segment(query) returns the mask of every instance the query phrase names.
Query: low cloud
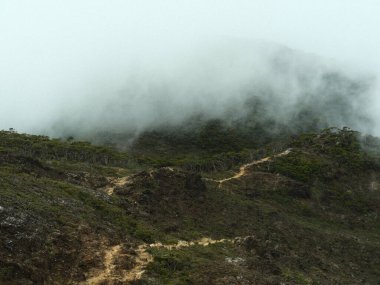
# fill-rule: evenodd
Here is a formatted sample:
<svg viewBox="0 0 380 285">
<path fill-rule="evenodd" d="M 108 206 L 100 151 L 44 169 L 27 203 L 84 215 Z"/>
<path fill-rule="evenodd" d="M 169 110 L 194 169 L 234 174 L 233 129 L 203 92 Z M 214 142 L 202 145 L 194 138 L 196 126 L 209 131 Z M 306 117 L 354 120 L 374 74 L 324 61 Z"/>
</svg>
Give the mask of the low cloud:
<svg viewBox="0 0 380 285">
<path fill-rule="evenodd" d="M 380 45 L 376 29 L 375 1 L 363 1 L 360 5 L 346 4 L 343 14 L 341 1 L 308 4 L 304 1 L 291 1 L 281 8 L 275 0 L 262 5 L 248 1 L 227 1 L 218 5 L 206 1 L 183 4 L 173 1 L 134 3 L 130 1 L 84 1 L 78 2 L 70 1 L 60 4 L 39 0 L 32 4 L 27 1 L 3 1 L 0 16 L 0 97 L 0 128 L 13 127 L 24 132 L 41 133 L 57 136 L 72 135 L 89 138 L 99 132 L 137 132 L 166 125 L 177 125 L 196 115 L 201 115 L 205 118 L 219 118 L 230 121 L 242 118 L 251 111 L 249 102 L 259 99 L 263 116 L 295 128 L 300 126 L 294 121 L 309 113 L 322 125 L 346 126 L 379 135 L 380 131 L 379 98 L 376 78 Z M 373 37 L 363 42 L 363 31 Z"/>
</svg>

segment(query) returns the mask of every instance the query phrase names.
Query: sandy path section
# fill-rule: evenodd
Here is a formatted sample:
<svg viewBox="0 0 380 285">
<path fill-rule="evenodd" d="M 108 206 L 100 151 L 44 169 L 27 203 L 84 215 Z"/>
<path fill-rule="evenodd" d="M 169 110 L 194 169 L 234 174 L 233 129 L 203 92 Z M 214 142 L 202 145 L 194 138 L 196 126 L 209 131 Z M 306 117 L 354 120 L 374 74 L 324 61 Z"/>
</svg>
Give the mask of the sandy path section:
<svg viewBox="0 0 380 285">
<path fill-rule="evenodd" d="M 189 241 L 183 241 L 181 240 L 174 244 L 163 244 L 159 242 L 151 244 L 144 244 L 140 245 L 134 250 L 135 254 L 128 254 L 122 253 L 122 245 L 111 246 L 104 251 L 103 269 L 93 271 L 87 279 L 79 284 L 84 285 L 127 284 L 130 282 L 140 280 L 146 269 L 149 264 L 154 261 L 154 257 L 148 252 L 149 249 L 156 248 L 161 248 L 169 250 L 176 250 L 197 245 L 206 246 L 219 243 L 235 243 L 248 237 L 238 237 L 231 239 L 221 239 L 217 240 L 206 237 L 197 240 Z M 205 178 L 205 180 L 213 181 L 219 183 L 219 188 L 225 182 L 245 176 L 248 168 L 254 165 L 258 165 L 272 160 L 275 158 L 286 156 L 291 152 L 291 148 L 280 153 L 270 156 L 242 165 L 237 173 L 231 177 L 218 180 L 216 180 Z M 123 177 L 111 180 L 111 185 L 105 189 L 105 190 L 108 195 L 112 195 L 116 187 L 124 185 L 127 183 L 130 176 Z M 134 264 L 132 268 L 128 270 L 116 270 L 116 262 L 126 258 L 127 257 L 134 260 Z M 171 168 L 167 168 L 171 171 L 175 171 Z"/>
<path fill-rule="evenodd" d="M 104 251 L 104 269 L 93 272 L 92 276 L 88 277 L 86 281 L 79 284 L 84 285 L 118 284 L 127 284 L 130 282 L 140 280 L 142 277 L 148 264 L 154 261 L 154 257 L 147 251 L 152 248 L 161 248 L 169 250 L 177 250 L 182 248 L 194 246 L 198 245 L 203 246 L 207 246 L 220 243 L 235 243 L 249 237 L 238 237 L 231 239 L 219 239 L 219 240 L 206 237 L 192 241 L 183 241 L 181 240 L 173 244 L 163 244 L 159 242 L 151 244 L 143 244 L 138 246 L 135 250 L 135 254 L 133 255 L 129 254 L 128 257 L 134 259 L 134 266 L 129 270 L 115 270 L 116 266 L 115 263 L 127 255 L 121 253 L 122 246 L 120 245 L 113 246 Z"/>
<path fill-rule="evenodd" d="M 205 178 L 205 180 L 211 181 L 215 182 L 219 184 L 219 188 L 221 187 L 223 183 L 231 180 L 238 179 L 246 175 L 247 171 L 247 167 L 248 168 L 254 165 L 258 165 L 266 162 L 271 161 L 275 158 L 282 157 L 288 155 L 291 151 L 291 149 L 288 149 L 276 155 L 266 157 L 243 165 L 239 168 L 239 172 L 238 172 L 234 175 L 230 177 L 218 180 Z"/>
<path fill-rule="evenodd" d="M 109 180 L 109 184 L 104 190 L 109 196 L 113 195 L 115 188 L 118 187 L 125 185 L 128 181 L 132 175 L 128 175 L 130 176 L 126 176 L 119 178 L 108 178 Z M 172 172 L 174 172 L 174 168 L 170 167 L 163 167 L 165 168 Z M 153 174 L 154 170 L 149 171 L 149 175 L 153 178 Z"/>
<path fill-rule="evenodd" d="M 113 194 L 116 187 L 125 185 L 127 182 L 130 176 L 126 176 L 124 177 L 113 179 L 111 179 L 110 184 L 110 185 L 105 188 L 105 192 L 109 195 L 111 196 Z"/>
<path fill-rule="evenodd" d="M 106 281 L 109 280 L 114 279 L 112 275 L 113 272 L 115 268 L 115 264 L 114 263 L 115 257 L 120 255 L 121 247 L 121 245 L 117 245 L 109 248 L 104 252 L 104 257 L 103 261 L 104 269 L 102 270 L 98 270 L 92 273 L 90 278 L 89 278 L 84 282 L 78 283 L 82 285 L 103 284 L 105 280 Z"/>
</svg>

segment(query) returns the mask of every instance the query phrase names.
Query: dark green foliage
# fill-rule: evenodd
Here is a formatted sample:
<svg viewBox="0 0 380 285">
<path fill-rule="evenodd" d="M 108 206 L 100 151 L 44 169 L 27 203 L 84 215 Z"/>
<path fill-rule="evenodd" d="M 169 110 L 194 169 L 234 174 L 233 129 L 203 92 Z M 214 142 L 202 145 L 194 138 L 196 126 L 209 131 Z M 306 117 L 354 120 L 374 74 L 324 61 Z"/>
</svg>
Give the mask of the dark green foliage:
<svg viewBox="0 0 380 285">
<path fill-rule="evenodd" d="M 200 130 L 198 143 L 200 148 L 213 153 L 218 153 L 232 151 L 237 151 L 241 150 L 242 143 L 239 138 L 237 132 L 232 128 L 228 128 L 224 126 L 222 120 L 212 120 L 207 122 L 204 127 Z"/>
<path fill-rule="evenodd" d="M 276 159 L 272 166 L 272 170 L 305 182 L 311 182 L 316 179 L 335 179 L 343 175 L 353 174 L 364 169 L 369 170 L 378 169 L 376 162 L 376 158 L 369 156 L 361 146 L 359 133 L 353 131 L 347 128 L 341 130 L 332 128 L 315 134 L 304 134 L 295 138 L 290 144 L 294 149 L 290 155 Z"/>
<path fill-rule="evenodd" d="M 224 245 L 214 245 L 207 247 L 199 246 L 195 246 L 174 251 L 156 249 L 152 250 L 155 260 L 148 268 L 149 275 L 156 278 L 161 284 L 213 284 L 212 280 L 217 276 L 216 272 L 220 273 L 223 269 L 225 273 L 229 273 L 234 270 L 228 270 L 224 264 L 226 254 L 230 253 L 234 249 L 230 245 L 226 244 Z"/>
<path fill-rule="evenodd" d="M 50 140 L 46 137 L 25 135 L 0 131 L 0 284 L 29 284 L 78 283 L 92 268 L 101 268 L 104 249 L 116 244 L 122 244 L 131 255 L 138 244 L 157 242 L 177 243 L 178 239 L 191 240 L 207 237 L 218 239 L 251 236 L 248 240 L 231 243 L 226 242 L 205 247 L 195 246 L 178 250 L 150 249 L 155 259 L 148 267 L 140 284 L 308 284 L 375 284 L 380 277 L 379 232 L 380 170 L 378 162 L 378 141 L 371 137 L 364 137 L 348 129 L 332 129 L 285 138 L 279 136 L 267 143 L 268 136 L 259 142 L 249 132 L 250 128 L 237 128 L 214 120 L 193 132 L 157 132 L 145 133 L 127 155 L 112 148 L 95 146 L 84 142 Z M 201 178 L 199 170 L 211 177 L 223 178 L 233 176 L 242 164 L 281 152 L 288 147 L 292 148 L 291 153 L 248 168 L 245 176 L 226 182 L 220 188 L 218 183 Z M 104 186 L 110 186 L 113 178 L 130 175 L 127 185 L 116 187 L 112 196 L 107 195 Z M 251 123 L 257 134 L 265 130 Z M 124 256 L 120 260 L 120 265 L 132 261 Z M 174 164 L 174 169 L 153 167 Z M 128 160 L 130 168 L 117 168 L 110 165 L 125 166 Z M 214 141 L 207 138 L 207 132 L 213 133 Z"/>
<path fill-rule="evenodd" d="M 280 157 L 273 163 L 271 167 L 271 171 L 278 173 L 280 173 L 302 182 L 310 182 L 311 180 L 323 175 L 323 172 L 326 171 L 329 166 L 325 161 L 318 156 L 314 155 L 306 154 L 302 152 L 296 151 L 285 157 Z"/>
<path fill-rule="evenodd" d="M 0 131 L 0 144 L 1 150 L 0 155 L 6 156 L 9 155 L 19 155 L 42 159 L 45 160 L 66 160 L 95 163 L 106 165 L 127 165 L 128 157 L 125 153 L 121 153 L 110 148 L 99 146 L 94 146 L 87 142 L 75 141 L 63 141 L 59 139 L 49 139 L 49 137 L 32 135 L 20 134 L 14 132 Z"/>
</svg>

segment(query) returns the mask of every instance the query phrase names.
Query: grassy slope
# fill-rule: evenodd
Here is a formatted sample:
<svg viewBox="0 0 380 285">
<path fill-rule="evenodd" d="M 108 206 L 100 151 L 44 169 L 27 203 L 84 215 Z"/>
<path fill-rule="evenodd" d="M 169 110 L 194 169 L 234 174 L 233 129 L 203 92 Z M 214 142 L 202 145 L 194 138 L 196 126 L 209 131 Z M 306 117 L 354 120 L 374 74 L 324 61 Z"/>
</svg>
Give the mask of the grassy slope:
<svg viewBox="0 0 380 285">
<path fill-rule="evenodd" d="M 98 147 L 83 143 L 62 142 L 41 137 L 1 132 L 0 147 L 0 223 L 1 227 L 0 246 L 0 280 L 6 284 L 27 284 L 56 283 L 63 284 L 82 279 L 84 273 L 101 262 L 101 256 L 94 254 L 105 245 L 128 241 L 131 246 L 139 242 L 160 240 L 166 242 L 182 239 L 190 240 L 204 236 L 219 238 L 254 235 L 252 240 L 238 244 L 220 244 L 207 247 L 195 247 L 173 251 L 158 249 L 153 250 L 155 258 L 143 278 L 149 284 L 237 284 L 249 281 L 253 284 L 341 284 L 375 284 L 379 280 L 380 256 L 380 226 L 378 215 L 379 190 L 375 187 L 380 175 L 376 160 L 362 151 L 358 146 L 357 134 L 348 130 L 336 131 L 331 130 L 320 134 L 301 135 L 290 142 L 293 152 L 288 156 L 276 159 L 268 164 L 252 169 L 253 176 L 228 183 L 220 189 L 210 181 L 204 191 L 195 195 L 183 191 L 180 180 L 165 180 L 165 192 L 162 185 L 142 186 L 135 191 L 149 198 L 144 203 L 137 200 L 137 211 L 129 211 L 128 197 L 116 195 L 108 196 L 101 191 L 105 178 L 127 175 L 150 167 L 150 163 L 137 166 L 131 163 L 131 156 L 108 148 Z M 216 157 L 226 156 L 226 152 L 212 151 L 213 144 L 199 151 L 195 149 L 199 156 L 194 159 L 189 155 L 185 164 L 173 160 L 170 155 L 159 155 L 160 159 L 178 167 L 197 164 L 200 156 L 207 164 L 213 165 Z M 266 148 L 252 149 L 242 160 L 261 156 L 276 148 L 270 145 Z M 141 145 L 133 160 L 147 163 L 141 157 L 150 157 L 149 152 Z M 274 189 L 270 183 L 279 174 L 288 184 Z M 208 176 L 224 176 L 225 172 L 208 172 Z M 175 152 L 175 146 L 164 144 L 164 148 Z M 231 163 L 232 167 L 239 164 L 238 160 Z M 233 152 L 242 153 L 245 147 Z"/>
<path fill-rule="evenodd" d="M 255 284 L 278 284 L 282 282 L 289 284 L 376 284 L 380 277 L 380 258 L 379 254 L 380 238 L 380 228 L 378 203 L 380 198 L 379 189 L 373 190 L 370 185 L 379 181 L 379 168 L 377 162 L 362 151 L 358 144 L 357 133 L 349 131 L 328 130 L 319 134 L 304 135 L 296 138 L 288 145 L 294 149 L 290 155 L 252 169 L 258 173 L 255 180 L 262 178 L 259 183 L 246 179 L 231 182 L 221 189 L 213 189 L 214 185 L 209 186 L 209 201 L 209 214 L 204 216 L 203 222 L 208 228 L 204 233 L 215 237 L 241 235 L 255 235 L 253 244 L 233 245 L 215 245 L 209 248 L 184 249 L 176 251 L 154 250 L 156 261 L 150 266 L 146 280 L 155 285 L 158 279 L 160 284 L 238 284 L 249 281 Z M 289 187 L 281 186 L 272 191 L 265 181 L 263 171 L 275 176 L 282 175 L 298 182 Z M 196 220 L 191 228 L 196 229 L 200 227 Z M 218 195 L 222 195 L 223 205 L 218 203 Z M 254 189 L 247 189 L 255 183 Z M 302 191 L 296 191 L 301 184 Z M 231 258 L 238 261 L 231 263 Z M 304 191 L 308 191 L 305 198 Z"/>
</svg>

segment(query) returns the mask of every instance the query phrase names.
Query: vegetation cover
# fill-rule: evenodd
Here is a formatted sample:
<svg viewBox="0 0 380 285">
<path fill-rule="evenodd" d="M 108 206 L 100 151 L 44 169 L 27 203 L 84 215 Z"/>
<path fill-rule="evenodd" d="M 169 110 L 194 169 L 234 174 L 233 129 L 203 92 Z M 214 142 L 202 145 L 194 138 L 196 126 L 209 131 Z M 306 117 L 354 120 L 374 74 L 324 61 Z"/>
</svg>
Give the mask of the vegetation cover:
<svg viewBox="0 0 380 285">
<path fill-rule="evenodd" d="M 5 131 L 0 132 L 0 284 L 378 284 L 380 277 L 380 226 L 379 217 L 380 188 L 379 139 L 361 134 L 347 128 L 295 134 L 279 134 L 260 141 L 247 136 L 247 131 L 213 119 L 190 132 L 174 129 L 158 130 L 143 133 L 126 152 L 110 146 L 99 146 L 73 139 L 56 139 Z"/>
</svg>

